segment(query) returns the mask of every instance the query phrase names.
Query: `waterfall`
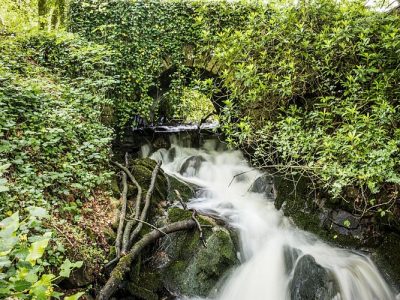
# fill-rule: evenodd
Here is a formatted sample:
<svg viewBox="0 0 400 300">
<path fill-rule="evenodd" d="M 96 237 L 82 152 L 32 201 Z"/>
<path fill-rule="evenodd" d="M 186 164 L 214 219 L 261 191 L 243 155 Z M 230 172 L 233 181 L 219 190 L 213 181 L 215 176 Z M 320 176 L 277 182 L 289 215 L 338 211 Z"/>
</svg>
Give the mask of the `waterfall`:
<svg viewBox="0 0 400 300">
<path fill-rule="evenodd" d="M 240 250 L 238 257 L 241 263 L 210 295 L 208 299 L 232 300 L 285 299 L 384 300 L 396 299 L 394 293 L 371 260 L 366 256 L 357 252 L 333 247 L 321 241 L 313 235 L 299 229 L 279 211 L 275 209 L 273 201 L 261 193 L 250 192 L 249 188 L 256 178 L 262 175 L 259 171 L 252 169 L 240 151 L 221 150 L 221 144 L 214 140 L 206 141 L 201 149 L 185 147 L 175 139 L 169 150 L 161 149 L 151 155 L 154 160 L 162 160 L 165 172 L 201 187 L 196 196 L 189 202 L 189 206 L 205 214 L 212 215 L 224 220 L 239 232 Z M 311 298 L 299 291 L 298 286 L 311 288 L 320 296 Z M 324 282 L 316 291 L 312 284 L 305 279 L 312 276 Z"/>
</svg>

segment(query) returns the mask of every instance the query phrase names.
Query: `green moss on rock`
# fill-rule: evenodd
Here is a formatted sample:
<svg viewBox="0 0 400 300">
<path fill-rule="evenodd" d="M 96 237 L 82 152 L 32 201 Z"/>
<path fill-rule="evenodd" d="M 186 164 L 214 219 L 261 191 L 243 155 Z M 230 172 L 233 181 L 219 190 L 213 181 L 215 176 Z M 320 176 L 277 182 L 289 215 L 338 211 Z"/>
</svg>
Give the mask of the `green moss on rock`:
<svg viewBox="0 0 400 300">
<path fill-rule="evenodd" d="M 180 180 L 173 176 L 168 176 L 169 182 L 169 186 L 170 186 L 167 200 L 171 203 L 175 202 L 179 200 L 175 192 L 175 190 L 179 191 L 181 197 L 184 202 L 188 202 L 193 197 L 195 193 L 193 188 L 188 184 Z"/>
<path fill-rule="evenodd" d="M 295 184 L 292 180 L 288 180 L 283 177 L 275 176 L 275 187 L 277 191 L 277 196 L 275 202 L 275 207 L 282 210 L 285 216 L 290 217 L 297 226 L 304 230 L 315 234 L 324 240 L 337 245 L 349 247 L 361 247 L 361 240 L 350 235 L 341 234 L 330 226 L 325 226 L 324 220 L 327 216 L 327 212 L 317 205 L 318 200 L 320 196 L 315 194 L 311 181 L 305 177 L 297 178 Z"/>
<path fill-rule="evenodd" d="M 146 194 L 150 184 L 151 180 L 152 173 L 156 165 L 155 161 L 149 158 L 145 158 L 141 159 L 136 159 L 131 162 L 131 171 L 133 175 L 138 182 L 141 186 L 143 190 L 143 194 Z M 163 171 L 160 169 L 157 176 L 155 187 L 155 194 L 159 195 L 158 199 L 167 199 L 168 195 L 168 183 Z"/>
<path fill-rule="evenodd" d="M 186 233 L 186 236 L 175 236 L 174 238 L 178 240 L 174 247 L 175 254 L 179 253 L 178 257 L 175 257 L 175 261 L 163 270 L 163 276 L 166 286 L 173 291 L 190 296 L 205 296 L 209 294 L 212 289 L 223 275 L 237 263 L 236 252 L 233 242 L 228 231 L 221 227 L 217 227 L 207 233 L 207 248 L 202 246 L 197 233 Z M 181 248 L 179 252 L 177 248 Z"/>
</svg>

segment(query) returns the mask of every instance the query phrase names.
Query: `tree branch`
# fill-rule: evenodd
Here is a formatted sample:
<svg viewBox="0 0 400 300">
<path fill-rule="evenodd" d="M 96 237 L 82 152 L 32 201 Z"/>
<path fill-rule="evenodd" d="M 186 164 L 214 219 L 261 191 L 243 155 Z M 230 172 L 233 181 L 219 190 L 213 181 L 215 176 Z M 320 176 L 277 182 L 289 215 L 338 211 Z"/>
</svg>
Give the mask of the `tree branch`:
<svg viewBox="0 0 400 300">
<path fill-rule="evenodd" d="M 152 173 L 151 182 L 145 198 L 145 205 L 142 212 L 140 216 L 140 221 L 143 221 L 146 219 L 148 210 L 150 206 L 151 198 L 155 187 L 156 179 L 159 170 L 161 165 L 161 161 L 159 162 L 158 162 Z M 130 237 L 128 245 L 128 249 L 130 248 L 133 243 L 135 238 L 136 238 L 143 226 L 143 222 L 139 222 L 138 226 L 135 229 L 132 233 Z"/>
</svg>

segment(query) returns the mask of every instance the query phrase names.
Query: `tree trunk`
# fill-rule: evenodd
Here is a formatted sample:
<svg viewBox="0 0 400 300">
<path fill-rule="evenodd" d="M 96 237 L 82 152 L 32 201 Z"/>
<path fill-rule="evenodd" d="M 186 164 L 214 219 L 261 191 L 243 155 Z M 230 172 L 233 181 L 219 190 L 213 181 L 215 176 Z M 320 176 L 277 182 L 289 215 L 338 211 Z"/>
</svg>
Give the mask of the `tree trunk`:
<svg viewBox="0 0 400 300">
<path fill-rule="evenodd" d="M 39 27 L 41 30 L 45 29 L 47 22 L 46 23 L 47 7 L 47 0 L 38 0 L 38 17 Z"/>
</svg>

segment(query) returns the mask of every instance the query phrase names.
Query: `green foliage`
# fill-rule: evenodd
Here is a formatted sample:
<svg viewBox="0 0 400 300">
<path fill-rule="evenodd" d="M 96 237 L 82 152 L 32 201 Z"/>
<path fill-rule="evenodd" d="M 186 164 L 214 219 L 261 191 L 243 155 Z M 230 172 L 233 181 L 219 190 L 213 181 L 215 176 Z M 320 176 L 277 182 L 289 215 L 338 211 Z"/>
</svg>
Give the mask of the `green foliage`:
<svg viewBox="0 0 400 300">
<path fill-rule="evenodd" d="M 222 127 L 232 144 L 252 148 L 257 162 L 261 165 L 272 164 L 281 170 L 292 173 L 300 172 L 314 178 L 336 197 L 344 197 L 346 201 L 352 201 L 356 210 L 364 212 L 382 206 L 386 209 L 392 210 L 400 182 L 399 161 L 400 132 L 398 127 L 399 111 L 398 101 L 400 92 L 397 82 L 400 78 L 398 55 L 400 51 L 400 19 L 398 15 L 368 10 L 361 1 L 339 2 L 327 0 L 314 0 L 286 6 L 271 5 L 266 9 L 250 14 L 240 30 L 228 29 L 220 33 L 220 41 L 215 51 L 219 63 L 223 65 L 224 82 L 232 94 L 232 104 L 225 107 Z M 345 190 L 352 186 L 359 188 L 359 198 L 347 197 Z M 367 200 L 378 194 L 377 201 L 372 204 Z M 241 126 L 236 120 L 245 118 L 249 118 Z"/>
<path fill-rule="evenodd" d="M 148 1 L 92 0 L 72 1 L 69 16 L 69 26 L 72 31 L 80 34 L 90 40 L 110 46 L 115 52 L 116 74 L 120 80 L 110 96 L 114 101 L 119 128 L 128 125 L 131 117 L 137 114 L 152 122 L 157 119 L 158 110 L 161 104 L 157 95 L 167 92 L 165 84 L 159 77 L 165 70 L 169 69 L 173 71 L 169 76 L 174 82 L 175 95 L 180 95 L 191 80 L 187 77 L 194 76 L 194 79 L 199 79 L 197 74 L 188 74 L 187 64 L 194 61 L 203 63 L 198 66 L 204 68 L 210 61 L 210 49 L 202 47 L 203 35 L 207 37 L 207 41 L 214 36 L 213 34 L 227 27 L 239 27 L 252 7 L 239 2 L 217 1 L 170 1 L 152 0 Z M 179 102 L 175 101 L 176 97 L 164 97 L 171 101 L 169 111 L 179 110 Z"/>
<path fill-rule="evenodd" d="M 2 112 L 0 116 L 0 164 L 11 164 L 4 174 L 8 181 L 6 193 L 0 194 L 1 214 L 31 205 L 48 206 L 52 204 L 54 209 L 61 205 L 61 200 L 76 201 L 86 201 L 93 189 L 108 182 L 107 162 L 112 131 L 101 124 L 101 110 L 110 103 L 104 97 L 104 91 L 99 87 L 106 85 L 107 79 L 99 83 L 103 78 L 89 69 L 101 64 L 91 66 L 94 60 L 100 61 L 97 48 L 86 45 L 87 49 L 79 51 L 78 46 L 82 44 L 72 45 L 72 37 L 61 38 L 39 35 L 26 39 L 4 38 L 0 48 L 0 105 Z M 50 74 L 48 69 L 38 66 L 34 59 L 45 65 L 43 56 L 47 54 L 47 59 L 52 59 L 52 51 L 57 51 L 56 46 L 50 51 L 44 49 L 51 43 L 56 45 L 59 41 L 59 47 L 64 49 L 64 68 L 70 71 L 61 71 L 62 67 L 60 61 L 63 57 L 60 52 L 58 64 L 54 62 L 53 66 L 64 78 L 68 75 L 72 79 L 64 79 Z M 71 68 L 68 64 L 84 63 L 91 65 Z M 84 77 L 86 72 L 91 72 L 92 78 Z M 75 51 L 68 52 L 72 47 Z M 79 74 L 83 77 L 77 80 Z"/>
<path fill-rule="evenodd" d="M 47 299 L 54 298 L 59 299 L 62 294 L 54 290 L 54 282 L 58 279 L 64 277 L 69 277 L 71 270 L 82 266 L 82 262 L 78 262 L 72 263 L 67 259 L 61 267 L 61 271 L 58 277 L 54 275 L 45 272 L 46 261 L 44 257 L 49 243 L 52 239 L 52 233 L 42 228 L 42 219 L 48 217 L 47 211 L 42 208 L 36 207 L 30 207 L 27 209 L 28 215 L 25 219 L 20 220 L 18 211 L 0 222 L 0 297 L 15 297 L 19 299 Z M 76 295 L 77 299 L 81 295 Z"/>
<path fill-rule="evenodd" d="M 0 7 L 0 35 L 2 31 L 7 32 L 21 32 L 28 31 L 34 28 L 49 29 L 53 29 L 62 27 L 65 20 L 66 10 L 68 6 L 69 0 L 23 0 L 19 1 L 11 0 L 2 0 L 2 4 Z"/>
</svg>

